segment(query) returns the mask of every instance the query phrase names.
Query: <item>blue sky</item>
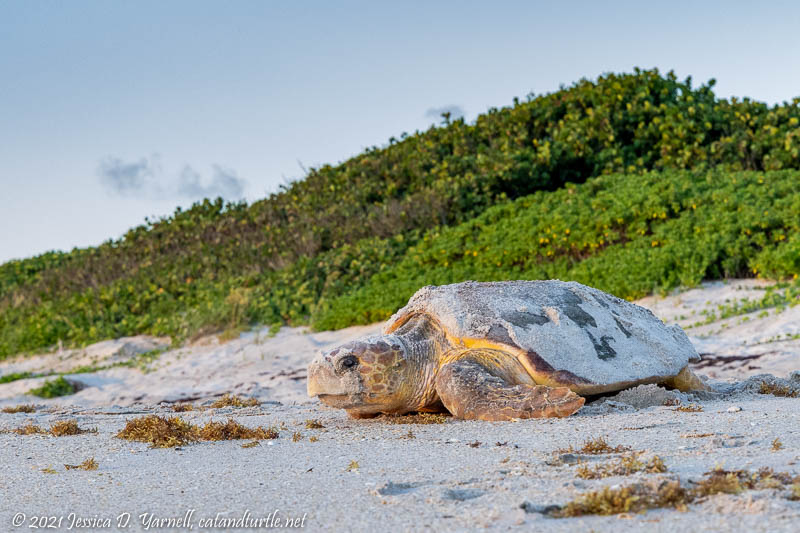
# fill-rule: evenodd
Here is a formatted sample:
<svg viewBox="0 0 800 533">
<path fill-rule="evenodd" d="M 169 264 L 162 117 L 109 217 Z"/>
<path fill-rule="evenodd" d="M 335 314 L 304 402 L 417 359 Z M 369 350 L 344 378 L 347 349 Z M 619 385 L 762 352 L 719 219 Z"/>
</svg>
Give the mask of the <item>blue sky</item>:
<svg viewBox="0 0 800 533">
<path fill-rule="evenodd" d="M 339 162 L 369 146 L 385 144 L 389 137 L 425 128 L 437 121 L 434 110 L 457 105 L 469 121 L 490 107 L 509 105 L 515 96 L 553 91 L 582 77 L 654 67 L 702 82 L 714 76 L 718 96 L 747 96 L 773 104 L 800 95 L 800 4 L 793 2 L 567 2 L 337 2 L 74 1 L 0 0 L 0 261 L 33 255 L 49 250 L 92 245 L 120 235 L 149 216 L 165 215 L 207 194 L 255 200 L 275 191 L 280 183 L 303 176 L 303 167 Z"/>
</svg>

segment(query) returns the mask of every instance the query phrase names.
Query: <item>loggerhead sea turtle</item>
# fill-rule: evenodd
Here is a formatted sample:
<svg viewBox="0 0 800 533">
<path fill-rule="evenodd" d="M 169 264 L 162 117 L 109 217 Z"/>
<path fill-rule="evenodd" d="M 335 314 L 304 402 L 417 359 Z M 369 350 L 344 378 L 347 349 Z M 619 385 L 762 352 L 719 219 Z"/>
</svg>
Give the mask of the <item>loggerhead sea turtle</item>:
<svg viewBox="0 0 800 533">
<path fill-rule="evenodd" d="M 658 383 L 684 391 L 708 388 L 686 365 L 701 359 L 680 326 L 668 326 L 644 308 L 576 282 L 545 281 L 471 282 L 421 288 L 384 326 L 384 334 L 352 341 L 317 357 L 308 368 L 308 394 L 333 407 L 344 408 L 351 417 L 362 418 L 382 413 L 431 412 L 447 410 L 456 418 L 491 420 L 569 416 L 585 404 L 584 396 L 612 392 L 641 384 Z"/>
</svg>

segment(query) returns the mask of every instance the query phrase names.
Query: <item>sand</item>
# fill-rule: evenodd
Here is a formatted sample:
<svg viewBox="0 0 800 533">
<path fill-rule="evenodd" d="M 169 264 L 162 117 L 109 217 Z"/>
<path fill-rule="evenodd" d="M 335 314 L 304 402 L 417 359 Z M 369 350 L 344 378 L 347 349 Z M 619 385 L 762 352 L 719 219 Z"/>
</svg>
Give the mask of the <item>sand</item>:
<svg viewBox="0 0 800 533">
<path fill-rule="evenodd" d="M 705 320 L 704 311 L 713 311 L 720 305 L 734 303 L 743 299 L 757 300 L 764 295 L 764 290 L 770 283 L 763 280 L 737 280 L 739 281 L 705 283 L 702 287 L 673 295 L 665 298 L 653 297 L 642 299 L 636 303 L 649 308 L 658 316 L 667 322 L 681 325 L 705 361 L 693 367 L 701 373 L 714 378 L 734 378 L 741 379 L 763 372 L 783 376 L 800 367 L 800 305 L 781 310 L 774 308 L 731 317 L 699 326 L 693 325 Z"/>
<path fill-rule="evenodd" d="M 187 516 L 196 531 L 202 519 L 262 518 L 275 524 L 292 517 L 309 530 L 354 531 L 490 530 L 601 531 L 796 531 L 800 518 L 800 502 L 787 499 L 787 488 L 714 496 L 690 506 L 688 511 L 654 510 L 642 514 L 556 519 L 542 513 L 548 506 L 562 505 L 585 491 L 655 479 L 679 479 L 687 485 L 718 465 L 730 469 L 770 468 L 800 474 L 800 399 L 758 394 L 761 372 L 779 376 L 778 384 L 800 391 L 800 343 L 782 339 L 800 328 L 799 306 L 780 313 L 732 319 L 686 330 L 691 340 L 713 365 L 698 364 L 718 393 L 690 396 L 653 386 L 641 387 L 589 405 L 570 418 L 493 423 L 449 420 L 443 424 L 418 425 L 390 424 L 380 420 L 356 421 L 305 396 L 305 367 L 317 350 L 327 349 L 355 337 L 379 332 L 380 325 L 313 334 L 302 328 L 284 328 L 272 338 L 263 328 L 222 344 L 214 336 L 152 357 L 142 354 L 167 345 L 167 340 L 139 337 L 0 363 L 0 374 L 130 362 L 134 365 L 66 376 L 85 387 L 74 395 L 48 400 L 24 394 L 46 378 L 27 379 L 0 385 L 0 408 L 25 402 L 38 405 L 36 413 L 0 414 L 0 460 L 5 472 L 0 477 L 0 530 L 11 530 L 15 514 L 24 512 L 26 530 L 33 516 L 63 517 L 60 530 L 67 530 L 75 518 L 102 520 L 130 513 L 129 531 L 156 530 L 150 519 Z M 187 400 L 206 405 L 227 391 L 260 398 L 261 407 L 209 409 L 180 413 L 185 420 L 197 423 L 231 417 L 244 424 L 282 427 L 279 438 L 247 449 L 237 441 L 189 444 L 176 449 L 158 449 L 114 438 L 129 419 L 151 413 L 173 415 L 168 402 Z M 575 476 L 576 465 L 559 461 L 555 451 L 597 436 L 664 459 L 668 472 L 586 481 Z M 762 295 L 762 282 L 713 283 L 665 298 L 650 298 L 640 301 L 667 322 L 689 326 L 703 310 L 729 299 Z M 31 421 L 42 426 L 75 417 L 82 427 L 97 427 L 98 433 L 67 437 L 25 436 L 7 432 Z M 65 470 L 64 464 L 78 464 L 92 456 L 99 463 L 96 471 Z M 701 412 L 679 412 L 664 402 L 701 405 Z M 320 419 L 324 429 L 305 429 L 306 419 Z M 590 466 L 611 457 L 577 456 Z M 303 437 L 295 443 L 291 437 L 296 431 Z M 782 446 L 773 452 L 775 438 Z"/>
<path fill-rule="evenodd" d="M 138 516 L 147 512 L 163 518 L 181 516 L 193 508 L 197 519 L 216 516 L 241 517 L 247 511 L 260 518 L 277 510 L 281 517 L 305 517 L 309 530 L 374 531 L 377 524 L 386 531 L 542 529 L 548 531 L 676 531 L 795 531 L 800 517 L 800 502 L 787 501 L 784 490 L 755 491 L 737 495 L 719 495 L 689 507 L 689 511 L 654 510 L 641 515 L 552 519 L 536 511 L 565 503 L 581 492 L 650 478 L 692 480 L 719 464 L 729 469 L 755 469 L 766 466 L 797 473 L 800 447 L 799 399 L 749 395 L 730 400 L 702 402 L 703 413 L 677 412 L 674 407 L 610 409 L 601 414 L 588 410 L 570 418 L 498 423 L 453 421 L 428 425 L 398 425 L 377 421 L 350 421 L 336 411 L 315 406 L 264 405 L 258 408 L 183 413 L 183 419 L 198 422 L 232 416 L 247 426 L 286 424 L 279 438 L 245 450 L 235 441 L 186 445 L 178 449 L 158 449 L 114 438 L 127 419 L 151 412 L 171 413 L 163 408 L 117 409 L 68 408 L 32 415 L 4 415 L 3 426 L 17 426 L 30 419 L 45 426 L 54 420 L 76 417 L 82 427 L 97 427 L 99 433 L 68 437 L 0 435 L 0 455 L 5 472 L 0 478 L 0 524 L 9 524 L 14 514 L 101 517 L 132 513 L 132 530 L 145 530 Z M 603 435 L 613 445 L 623 444 L 662 457 L 669 470 L 664 474 L 640 474 L 596 480 L 577 479 L 574 464 L 557 464 L 555 451 Z M 65 470 L 63 464 L 77 464 L 92 457 L 99 463 L 96 471 Z M 304 429 L 308 418 L 318 418 L 326 428 L 315 430 Z M 611 458 L 583 456 L 590 465 Z M 775 437 L 784 444 L 780 451 L 771 451 Z M 303 440 L 292 442 L 292 433 L 301 432 Z M 741 407 L 741 411 L 729 412 L 731 406 Z M 347 469 L 355 461 L 359 467 Z"/>
<path fill-rule="evenodd" d="M 307 328 L 282 328 L 275 336 L 269 336 L 269 328 L 260 328 L 227 342 L 220 342 L 216 336 L 205 337 L 186 346 L 165 351 L 152 357 L 140 356 L 153 349 L 170 347 L 168 340 L 144 336 L 130 337 L 96 344 L 81 350 L 66 350 L 62 352 L 0 362 L 0 372 L 4 374 L 18 372 L 40 373 L 54 367 L 63 372 L 89 365 L 114 367 L 94 372 L 71 374 L 67 378 L 85 388 L 73 395 L 46 401 L 26 394 L 31 388 L 39 386 L 49 378 L 43 377 L 20 380 L 0 386 L 0 405 L 35 402 L 48 405 L 66 405 L 89 406 L 151 404 L 205 399 L 231 393 L 287 403 L 305 403 L 310 401 L 306 394 L 306 366 L 317 351 L 330 349 L 353 338 L 379 332 L 381 324 L 369 326 L 359 326 L 337 331 L 310 333 Z M 134 366 L 113 366 L 128 361 Z"/>
</svg>

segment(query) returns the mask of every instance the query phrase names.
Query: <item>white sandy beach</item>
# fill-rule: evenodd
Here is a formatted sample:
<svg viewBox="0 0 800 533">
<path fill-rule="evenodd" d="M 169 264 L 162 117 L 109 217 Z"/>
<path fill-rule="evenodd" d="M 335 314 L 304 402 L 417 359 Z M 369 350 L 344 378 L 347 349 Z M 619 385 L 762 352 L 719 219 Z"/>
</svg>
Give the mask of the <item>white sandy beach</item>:
<svg viewBox="0 0 800 533">
<path fill-rule="evenodd" d="M 377 520 L 385 530 L 459 530 L 631 531 L 645 529 L 653 531 L 796 531 L 800 520 L 800 502 L 788 500 L 786 488 L 717 495 L 689 506 L 688 511 L 652 510 L 644 514 L 556 519 L 541 514 L 550 505 L 561 505 L 587 490 L 659 479 L 679 479 L 687 485 L 715 467 L 753 470 L 765 466 L 781 472 L 800 473 L 800 399 L 758 394 L 759 373 L 782 377 L 780 384 L 800 391 L 800 344 L 800 306 L 736 316 L 701 326 L 688 327 L 704 319 L 703 310 L 731 300 L 763 295 L 763 281 L 717 282 L 664 298 L 652 297 L 639 301 L 668 323 L 680 322 L 705 360 L 694 368 L 709 378 L 719 394 L 685 395 L 650 386 L 591 404 L 570 418 L 497 423 L 448 420 L 444 425 L 398 425 L 379 420 L 354 421 L 305 395 L 305 367 L 316 353 L 355 337 L 380 331 L 380 324 L 312 334 L 304 328 L 284 328 L 272 338 L 263 328 L 222 344 L 213 336 L 150 358 L 136 355 L 169 345 L 167 339 L 136 337 L 0 363 L 0 376 L 15 372 L 67 371 L 87 365 L 108 366 L 133 358 L 138 364 L 66 376 L 84 387 L 74 395 L 45 400 L 25 393 L 47 378 L 24 379 L 0 385 L 0 407 L 30 402 L 40 407 L 35 413 L 0 414 L 0 430 L 11 430 L 31 421 L 45 427 L 55 421 L 76 417 L 82 427 L 97 427 L 99 433 L 61 438 L 0 433 L 0 456 L 7 471 L 0 478 L 0 531 L 10 527 L 15 514 L 100 517 L 131 513 L 130 531 L 146 530 L 139 514 L 152 512 L 155 517 L 178 517 L 192 509 L 195 528 L 200 518 L 215 515 L 265 517 L 276 511 L 282 517 L 307 517 L 303 525 L 310 530 L 373 531 Z M 237 441 L 190 444 L 177 449 L 158 449 L 114 438 L 128 419 L 148 413 L 173 414 L 168 403 L 190 400 L 201 405 L 227 392 L 261 399 L 261 407 L 210 409 L 180 413 L 184 419 L 196 423 L 232 417 L 245 425 L 283 426 L 278 439 L 244 450 Z M 615 456 L 583 456 L 560 462 L 555 451 L 598 436 L 664 460 L 668 472 L 591 480 L 576 478 L 574 460 L 596 465 Z M 66 471 L 63 464 L 77 464 L 91 456 L 99 463 L 96 472 Z M 701 405 L 702 412 L 679 412 L 664 402 Z M 325 429 L 305 429 L 305 419 L 320 419 Z M 782 446 L 773 452 L 775 438 Z"/>
</svg>

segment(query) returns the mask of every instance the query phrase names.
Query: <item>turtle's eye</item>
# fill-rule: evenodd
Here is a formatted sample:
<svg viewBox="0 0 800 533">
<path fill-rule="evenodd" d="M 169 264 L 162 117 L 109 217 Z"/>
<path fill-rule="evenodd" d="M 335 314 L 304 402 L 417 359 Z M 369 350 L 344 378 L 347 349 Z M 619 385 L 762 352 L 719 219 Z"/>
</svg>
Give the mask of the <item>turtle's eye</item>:
<svg viewBox="0 0 800 533">
<path fill-rule="evenodd" d="M 339 364 L 341 369 L 346 370 L 353 369 L 358 363 L 358 359 L 354 356 L 350 355 L 341 359 Z"/>
</svg>

